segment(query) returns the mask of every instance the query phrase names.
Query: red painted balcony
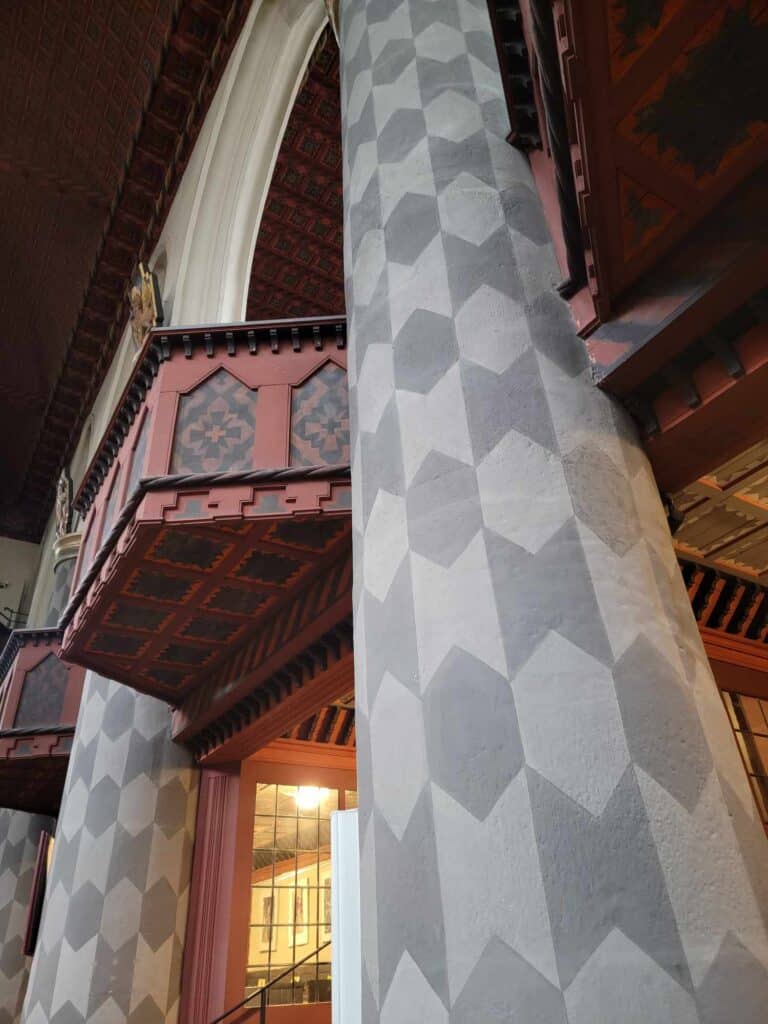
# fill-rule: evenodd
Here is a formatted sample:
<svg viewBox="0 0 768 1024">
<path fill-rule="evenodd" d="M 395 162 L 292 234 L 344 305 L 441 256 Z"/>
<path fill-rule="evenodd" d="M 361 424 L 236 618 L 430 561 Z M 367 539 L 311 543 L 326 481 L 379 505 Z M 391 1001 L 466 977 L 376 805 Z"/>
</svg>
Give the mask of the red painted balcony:
<svg viewBox="0 0 768 1024">
<path fill-rule="evenodd" d="M 249 685 L 334 630 L 351 612 L 349 432 L 344 319 L 326 318 L 201 328 L 155 329 L 149 336 L 127 388 L 74 502 L 86 517 L 72 598 L 63 617 L 66 658 L 180 707 L 205 683 L 209 698 Z"/>
<path fill-rule="evenodd" d="M 79 706 L 84 676 L 82 669 L 68 664 L 59 657 L 61 633 L 58 629 L 25 630 L 12 632 L 0 658 L 0 806 L 32 812 L 54 815 L 58 813 Z"/>
</svg>

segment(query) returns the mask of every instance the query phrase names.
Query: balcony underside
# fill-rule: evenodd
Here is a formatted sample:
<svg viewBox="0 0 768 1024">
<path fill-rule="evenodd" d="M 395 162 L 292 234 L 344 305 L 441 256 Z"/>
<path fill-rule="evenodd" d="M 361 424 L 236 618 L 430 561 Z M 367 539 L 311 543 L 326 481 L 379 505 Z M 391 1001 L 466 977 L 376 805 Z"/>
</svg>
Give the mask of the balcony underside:
<svg viewBox="0 0 768 1024">
<path fill-rule="evenodd" d="M 304 625 L 309 618 L 319 622 L 338 600 L 334 582 L 344 572 L 351 546 L 349 482 L 313 479 L 307 474 L 280 485 L 229 484 L 152 490 L 143 496 L 112 547 L 84 580 L 80 604 L 65 635 L 64 648 L 67 659 L 176 705 L 204 682 L 209 689 L 220 677 L 233 686 L 247 670 L 254 641 L 262 648 L 274 631 L 273 626 L 286 618 Z"/>
<path fill-rule="evenodd" d="M 58 815 L 74 734 L 73 726 L 60 729 L 45 731 L 12 730 L 0 733 L 0 807 L 54 816 Z"/>
</svg>

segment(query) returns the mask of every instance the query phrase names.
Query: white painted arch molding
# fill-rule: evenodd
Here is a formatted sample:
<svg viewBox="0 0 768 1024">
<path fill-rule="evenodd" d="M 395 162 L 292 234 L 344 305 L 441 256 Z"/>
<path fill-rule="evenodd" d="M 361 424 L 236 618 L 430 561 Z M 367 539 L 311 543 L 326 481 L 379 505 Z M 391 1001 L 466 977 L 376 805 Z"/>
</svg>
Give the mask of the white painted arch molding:
<svg viewBox="0 0 768 1024">
<path fill-rule="evenodd" d="M 324 0 L 255 0 L 215 97 L 181 187 L 159 246 L 167 248 L 169 278 L 173 273 L 172 264 L 177 260 L 172 317 L 174 323 L 212 323 L 244 320 L 252 258 L 262 214 L 282 138 L 311 54 L 328 19 Z"/>
</svg>

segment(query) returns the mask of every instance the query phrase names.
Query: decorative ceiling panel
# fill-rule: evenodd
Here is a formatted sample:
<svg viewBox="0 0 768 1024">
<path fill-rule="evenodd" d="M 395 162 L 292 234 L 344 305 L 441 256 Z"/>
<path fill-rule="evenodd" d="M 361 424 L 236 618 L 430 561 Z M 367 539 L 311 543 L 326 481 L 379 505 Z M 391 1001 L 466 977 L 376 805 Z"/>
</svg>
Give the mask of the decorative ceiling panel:
<svg viewBox="0 0 768 1024">
<path fill-rule="evenodd" d="M 683 519 L 675 534 L 675 545 L 680 557 L 694 560 L 704 566 L 736 574 L 744 579 L 764 583 L 768 582 L 768 441 L 763 441 L 743 452 L 676 494 L 673 499 L 674 508 Z"/>
<path fill-rule="evenodd" d="M 247 305 L 247 320 L 344 313 L 341 133 L 338 50 L 330 28 L 320 38 L 288 122 L 272 178 L 254 252 Z"/>
<path fill-rule="evenodd" d="M 616 300 L 744 180 L 768 159 L 768 91 L 765 87 L 765 55 L 768 50 L 768 4 L 760 0 L 555 0 L 554 8 L 564 85 L 575 131 L 572 154 L 591 288 L 601 319 L 605 320 Z"/>
</svg>

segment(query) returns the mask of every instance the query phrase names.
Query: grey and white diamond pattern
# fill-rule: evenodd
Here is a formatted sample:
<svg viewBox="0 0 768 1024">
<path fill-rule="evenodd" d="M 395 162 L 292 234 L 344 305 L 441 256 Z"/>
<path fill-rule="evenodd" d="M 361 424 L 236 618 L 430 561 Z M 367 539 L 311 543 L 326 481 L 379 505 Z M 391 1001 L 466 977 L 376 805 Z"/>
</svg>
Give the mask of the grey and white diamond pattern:
<svg viewBox="0 0 768 1024">
<path fill-rule="evenodd" d="M 470 1022 L 499 1020 L 724 1024 L 737 991 L 740 1019 L 758 1021 L 768 985 L 768 901 L 757 865 L 765 860 L 765 843 L 681 582 L 652 475 L 623 414 L 589 383 L 581 345 L 554 287 L 557 272 L 527 161 L 504 141 L 509 128 L 485 0 L 341 0 L 346 260 L 354 443 L 357 705 L 364 932 L 363 1022 Z"/>
<path fill-rule="evenodd" d="M 23 945 L 30 904 L 39 839 L 42 830 L 53 831 L 53 822 L 49 818 L 1 808 L 0 813 L 0 1024 L 16 1024 L 19 1020 L 28 979 L 30 960 L 23 954 Z"/>
<path fill-rule="evenodd" d="M 24 1024 L 108 1024 L 157 1024 L 177 1021 L 197 795 L 197 771 L 188 752 L 169 738 L 170 712 L 165 704 L 89 672 L 86 681 L 62 804 L 42 922 L 24 1009 Z"/>
</svg>

